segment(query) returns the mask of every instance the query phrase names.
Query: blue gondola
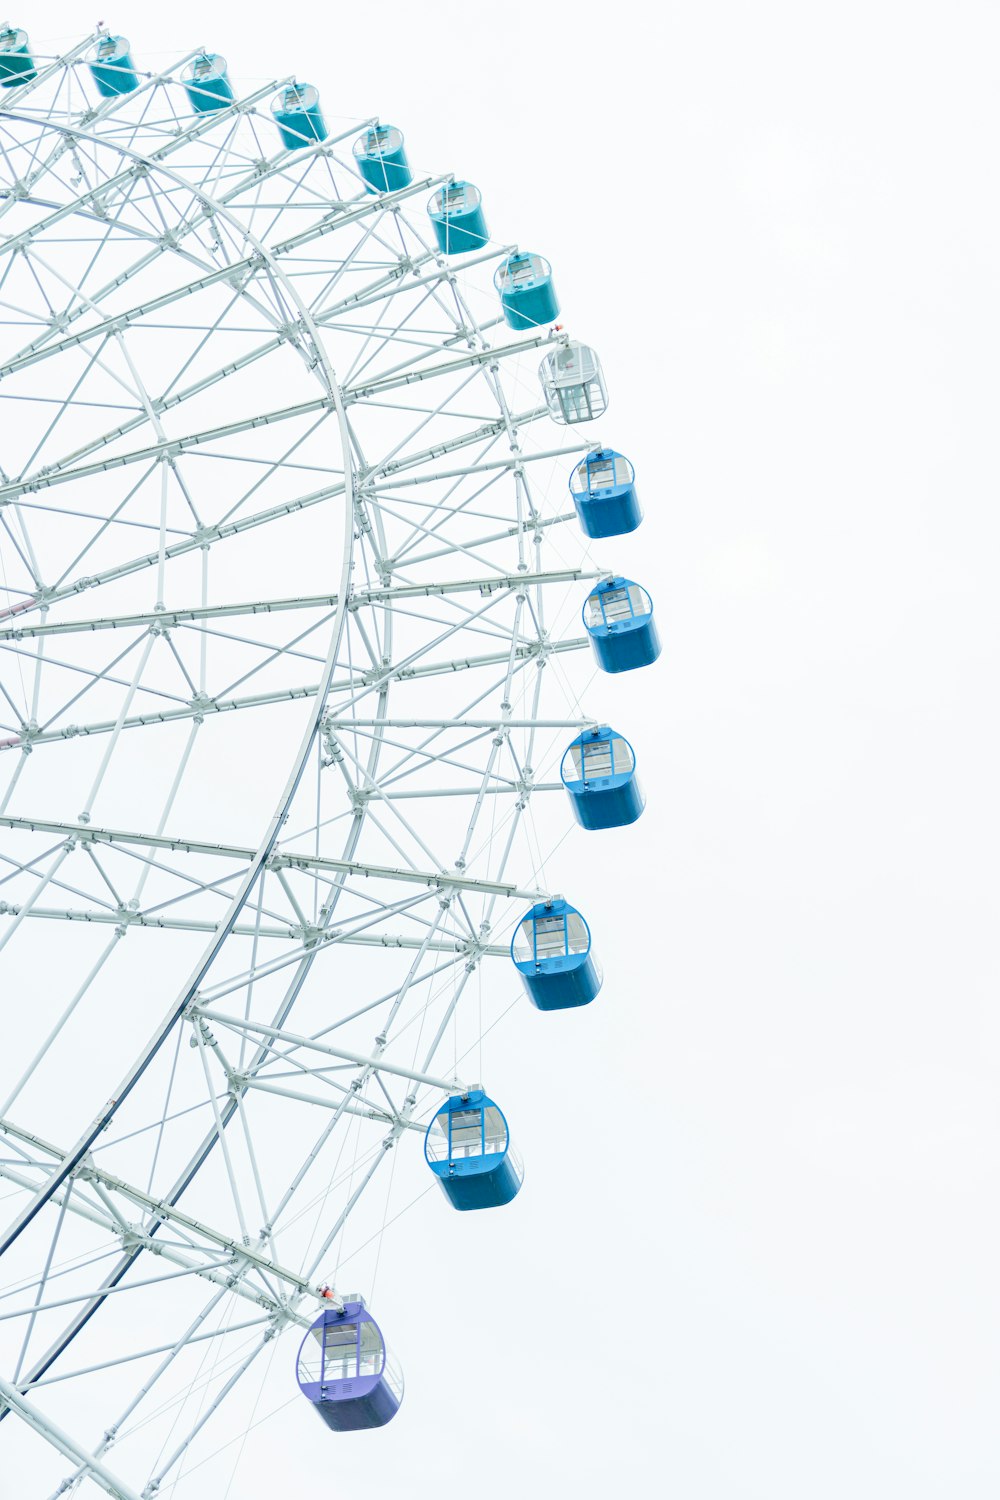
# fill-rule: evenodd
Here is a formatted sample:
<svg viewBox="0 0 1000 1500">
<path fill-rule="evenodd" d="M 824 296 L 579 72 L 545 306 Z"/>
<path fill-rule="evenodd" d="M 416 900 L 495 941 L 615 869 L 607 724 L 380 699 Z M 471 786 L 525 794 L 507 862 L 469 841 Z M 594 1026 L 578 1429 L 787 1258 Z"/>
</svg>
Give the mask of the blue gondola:
<svg viewBox="0 0 1000 1500">
<path fill-rule="evenodd" d="M 598 357 L 591 347 L 574 341 L 570 341 L 546 355 L 539 368 L 539 377 L 550 414 L 560 425 L 572 425 L 596 419 L 606 411 L 608 404 L 607 391 Z"/>
<path fill-rule="evenodd" d="M 345 1300 L 343 1310 L 327 1309 L 308 1331 L 300 1347 L 296 1375 L 301 1391 L 313 1404 L 323 1421 L 334 1431 L 349 1431 L 383 1426 L 393 1419 L 401 1404 L 404 1389 L 402 1375 L 389 1356 L 380 1329 L 366 1309 L 362 1297 Z"/>
<path fill-rule="evenodd" d="M 634 468 L 624 456 L 611 449 L 597 449 L 588 454 L 586 459 L 575 469 L 570 479 L 570 491 L 581 527 L 587 536 L 598 538 L 628 533 L 636 529 L 642 521 L 642 511 L 636 491 Z"/>
<path fill-rule="evenodd" d="M 519 1191 L 523 1178 L 523 1168 L 518 1155 L 511 1146 L 506 1119 L 497 1105 L 479 1088 L 466 1094 L 450 1097 L 433 1119 L 425 1137 L 425 1154 L 427 1161 L 452 1205 L 463 1212 L 508 1204 Z"/>
<path fill-rule="evenodd" d="M 378 192 L 391 192 L 407 187 L 412 180 L 412 173 L 405 153 L 403 133 L 395 126 L 378 124 L 368 129 L 354 142 L 353 152 L 359 172 L 371 190 Z"/>
<path fill-rule="evenodd" d="M 588 596 L 583 609 L 583 621 L 600 668 L 606 672 L 617 673 L 648 665 L 657 659 L 662 648 L 653 618 L 653 604 L 647 592 L 633 581 L 622 577 L 614 577 L 601 582 Z"/>
<path fill-rule="evenodd" d="M 279 91 L 272 101 L 271 109 L 284 146 L 289 150 L 297 150 L 326 139 L 328 134 L 321 110 L 319 93 L 314 85 L 293 83 Z"/>
<path fill-rule="evenodd" d="M 182 82 L 193 110 L 199 113 L 210 113 L 224 108 L 234 100 L 234 91 L 228 78 L 226 59 L 219 54 L 204 53 L 189 64 L 182 76 Z"/>
<path fill-rule="evenodd" d="M 538 1009 L 545 1011 L 577 1007 L 590 1003 L 600 990 L 604 978 L 592 952 L 590 931 L 582 915 L 564 900 L 555 899 L 535 905 L 520 922 L 511 944 L 511 957 L 521 976 L 529 997 Z"/>
<path fill-rule="evenodd" d="M 481 204 L 480 190 L 472 184 L 464 181 L 455 181 L 440 188 L 429 200 L 428 211 L 441 251 L 446 254 L 460 254 L 479 249 L 488 241 L 488 230 Z"/>
<path fill-rule="evenodd" d="M 106 35 L 100 38 L 89 61 L 89 67 L 98 91 L 104 97 L 109 98 L 134 92 L 140 81 L 131 56 L 129 40 L 122 36 Z"/>
<path fill-rule="evenodd" d="M 643 811 L 645 799 L 636 775 L 634 751 L 626 740 L 607 726 L 586 731 L 575 739 L 565 752 L 561 767 L 561 776 L 570 798 L 577 821 L 589 831 L 627 825 L 636 821 Z"/>
<path fill-rule="evenodd" d="M 0 87 L 11 88 L 32 81 L 37 75 L 37 69 L 33 58 L 29 52 L 29 40 L 26 32 L 17 28 L 7 26 L 0 30 Z"/>
<path fill-rule="evenodd" d="M 494 283 L 499 294 L 504 318 L 510 328 L 520 331 L 534 329 L 552 323 L 559 314 L 559 306 L 555 292 L 550 264 L 540 255 L 516 251 L 504 260 L 495 273 Z"/>
</svg>

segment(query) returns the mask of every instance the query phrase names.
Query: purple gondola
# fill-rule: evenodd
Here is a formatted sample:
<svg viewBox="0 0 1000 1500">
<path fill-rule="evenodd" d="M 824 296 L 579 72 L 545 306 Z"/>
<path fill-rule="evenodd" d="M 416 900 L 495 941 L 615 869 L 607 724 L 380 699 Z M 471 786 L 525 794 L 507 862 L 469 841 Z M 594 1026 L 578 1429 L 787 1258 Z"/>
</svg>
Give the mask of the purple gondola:
<svg viewBox="0 0 1000 1500">
<path fill-rule="evenodd" d="M 401 1372 L 389 1356 L 382 1333 L 359 1296 L 345 1300 L 342 1310 L 332 1307 L 324 1312 L 308 1331 L 300 1347 L 297 1370 L 298 1385 L 328 1427 L 339 1432 L 384 1426 L 395 1416 L 402 1401 L 404 1386 Z"/>
</svg>

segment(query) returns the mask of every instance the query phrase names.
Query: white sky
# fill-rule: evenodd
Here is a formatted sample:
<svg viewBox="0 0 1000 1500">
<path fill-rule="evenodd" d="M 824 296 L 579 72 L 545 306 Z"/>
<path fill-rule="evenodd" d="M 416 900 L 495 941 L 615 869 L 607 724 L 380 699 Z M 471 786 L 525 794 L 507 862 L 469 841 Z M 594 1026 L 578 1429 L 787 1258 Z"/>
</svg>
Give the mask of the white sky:
<svg viewBox="0 0 1000 1500">
<path fill-rule="evenodd" d="M 414 166 L 466 176 L 482 188 L 492 230 L 552 260 L 569 329 L 600 351 L 612 398 L 600 435 L 637 464 L 647 521 L 600 554 L 653 592 L 666 648 L 657 671 L 595 682 L 586 706 L 630 735 L 642 759 L 649 807 L 641 824 L 599 846 L 575 834 L 560 856 L 576 872 L 572 899 L 599 929 L 606 988 L 587 1013 L 520 1026 L 495 1053 L 529 1178 L 511 1211 L 458 1218 L 430 1196 L 386 1235 L 376 1312 L 409 1376 L 403 1411 L 385 1431 L 338 1439 L 298 1401 L 261 1426 L 246 1447 L 231 1495 L 429 1496 L 470 1487 L 484 1500 L 637 1492 L 700 1500 L 992 1500 L 998 1492 L 998 1053 L 994 943 L 997 723 L 992 671 L 997 612 L 993 421 L 998 341 L 996 155 L 1000 12 L 990 4 L 634 4 L 280 6 L 275 20 L 217 0 L 153 7 L 122 0 L 106 18 L 147 65 L 202 43 L 225 54 L 241 82 L 292 71 L 320 86 L 328 122 L 376 113 L 403 128 Z M 46 49 L 90 26 L 79 5 L 55 0 L 10 17 Z M 0 1498 L 31 1496 L 32 1438 L 4 1473 L 11 1421 L 0 1430 Z M 283 1341 L 261 1392 L 261 1413 L 291 1394 L 293 1342 Z"/>
</svg>

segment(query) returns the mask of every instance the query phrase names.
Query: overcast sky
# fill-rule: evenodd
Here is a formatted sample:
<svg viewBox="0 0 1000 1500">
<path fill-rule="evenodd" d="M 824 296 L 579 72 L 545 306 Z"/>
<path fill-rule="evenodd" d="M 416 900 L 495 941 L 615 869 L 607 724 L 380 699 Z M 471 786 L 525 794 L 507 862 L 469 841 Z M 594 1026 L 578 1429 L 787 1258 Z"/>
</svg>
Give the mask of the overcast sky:
<svg viewBox="0 0 1000 1500">
<path fill-rule="evenodd" d="M 978 3 L 698 4 L 284 5 L 271 14 L 218 0 L 120 1 L 106 18 L 148 66 L 201 44 L 224 53 L 242 83 L 292 71 L 320 86 L 331 126 L 375 114 L 404 128 L 413 165 L 480 184 L 495 233 L 553 261 L 569 329 L 601 352 L 612 399 L 600 434 L 637 465 L 645 527 L 602 554 L 653 592 L 666 648 L 656 671 L 595 684 L 586 707 L 629 734 L 642 759 L 649 807 L 639 828 L 612 839 L 578 876 L 573 899 L 600 930 L 606 989 L 588 1012 L 494 1042 L 529 1179 L 516 1206 L 468 1225 L 429 1196 L 388 1232 L 380 1268 L 378 1315 L 408 1373 L 407 1403 L 385 1431 L 338 1439 L 297 1401 L 260 1426 L 243 1451 L 232 1500 L 298 1493 L 384 1500 L 472 1488 L 483 1498 L 660 1493 L 682 1500 L 995 1500 L 1000 1482 L 996 1427 L 1000 1345 L 995 894 L 998 823 L 996 406 L 1000 11 Z M 43 0 L 12 16 L 46 51 L 90 26 L 78 3 Z M 0 1429 L 0 1497 L 23 1500 L 38 1439 L 13 1441 Z M 283 1341 L 265 1376 L 258 1415 L 291 1396 L 293 1342 Z M 189 1480 L 182 1500 L 221 1500 Z"/>
</svg>

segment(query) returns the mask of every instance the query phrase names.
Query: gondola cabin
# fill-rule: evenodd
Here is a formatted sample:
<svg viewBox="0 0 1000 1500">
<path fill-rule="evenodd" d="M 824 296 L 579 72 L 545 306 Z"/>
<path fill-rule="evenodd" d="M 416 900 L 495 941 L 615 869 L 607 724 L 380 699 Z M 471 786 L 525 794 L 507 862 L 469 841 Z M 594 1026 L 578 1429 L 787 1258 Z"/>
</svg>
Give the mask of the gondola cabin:
<svg viewBox="0 0 1000 1500">
<path fill-rule="evenodd" d="M 428 211 L 440 250 L 447 255 L 462 254 L 482 248 L 488 238 L 488 230 L 481 204 L 480 190 L 469 182 L 456 181 L 440 188 L 429 200 Z"/>
<path fill-rule="evenodd" d="M 634 469 L 627 458 L 613 450 L 596 448 L 573 472 L 570 479 L 570 491 L 582 530 L 592 539 L 628 533 L 636 529 L 642 521 L 642 512 L 636 492 Z"/>
<path fill-rule="evenodd" d="M 370 189 L 379 193 L 396 191 L 409 185 L 412 180 L 412 173 L 405 153 L 403 133 L 395 126 L 378 124 L 366 130 L 354 143 L 353 152 L 359 172 Z"/>
<path fill-rule="evenodd" d="M 89 67 L 98 91 L 103 97 L 108 98 L 131 93 L 138 87 L 140 81 L 130 53 L 130 44 L 127 38 L 121 36 L 105 35 L 100 38 L 89 61 Z"/>
<path fill-rule="evenodd" d="M 533 253 L 515 252 L 504 260 L 495 273 L 494 283 L 498 292 L 505 321 L 510 328 L 519 331 L 530 330 L 546 326 L 555 320 L 559 312 L 559 305 L 554 288 L 551 266 L 543 257 Z"/>
<path fill-rule="evenodd" d="M 29 40 L 26 32 L 16 27 L 5 26 L 0 29 L 0 87 L 12 88 L 31 81 L 38 76 L 34 59 L 29 51 Z"/>
<path fill-rule="evenodd" d="M 645 799 L 636 775 L 634 752 L 628 741 L 607 726 L 585 731 L 566 749 L 561 766 L 561 775 L 578 822 L 585 828 L 592 831 L 631 824 L 639 818 L 645 806 Z"/>
<path fill-rule="evenodd" d="M 193 110 L 198 113 L 210 113 L 224 108 L 234 100 L 234 92 L 228 77 L 226 59 L 219 54 L 204 53 L 189 64 L 182 76 L 182 82 Z"/>
<path fill-rule="evenodd" d="M 297 150 L 326 139 L 328 133 L 321 110 L 319 93 L 315 86 L 305 83 L 293 83 L 280 90 L 272 101 L 271 108 L 283 144 L 287 150 Z"/>
<path fill-rule="evenodd" d="M 574 425 L 595 419 L 604 413 L 608 404 L 607 390 L 599 360 L 593 349 L 574 340 L 550 352 L 539 366 L 539 378 L 550 414 L 554 420 L 562 425 Z"/>
<path fill-rule="evenodd" d="M 330 1307 L 309 1329 L 300 1347 L 297 1369 L 298 1385 L 326 1425 L 337 1432 L 385 1426 L 394 1417 L 401 1403 L 404 1388 L 402 1375 L 388 1354 L 381 1332 L 361 1297 L 345 1300 L 342 1311 Z"/>
<path fill-rule="evenodd" d="M 425 1137 L 425 1154 L 427 1162 L 453 1207 L 462 1211 L 500 1206 L 510 1202 L 519 1191 L 523 1177 L 523 1167 L 510 1142 L 506 1119 L 497 1105 L 479 1088 L 466 1094 L 450 1097 L 433 1119 Z"/>
<path fill-rule="evenodd" d="M 590 1003 L 600 991 L 603 978 L 600 968 L 592 952 L 589 927 L 580 912 L 563 900 L 556 899 L 535 905 L 520 922 L 512 941 L 511 955 L 530 999 L 538 1009 L 546 1011 L 577 1007 Z"/>
<path fill-rule="evenodd" d="M 583 609 L 583 622 L 599 667 L 607 673 L 619 673 L 651 664 L 660 655 L 661 645 L 653 618 L 653 604 L 647 592 L 633 581 L 621 576 L 602 581 L 588 596 Z"/>
</svg>

